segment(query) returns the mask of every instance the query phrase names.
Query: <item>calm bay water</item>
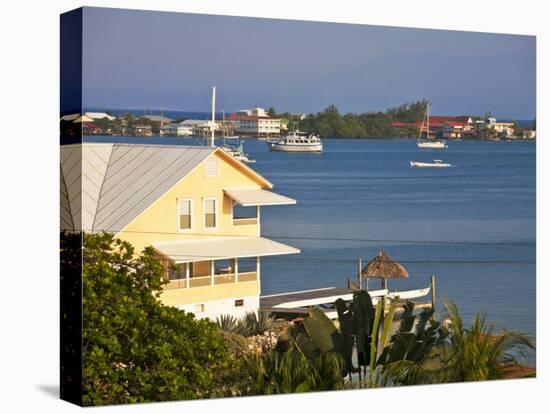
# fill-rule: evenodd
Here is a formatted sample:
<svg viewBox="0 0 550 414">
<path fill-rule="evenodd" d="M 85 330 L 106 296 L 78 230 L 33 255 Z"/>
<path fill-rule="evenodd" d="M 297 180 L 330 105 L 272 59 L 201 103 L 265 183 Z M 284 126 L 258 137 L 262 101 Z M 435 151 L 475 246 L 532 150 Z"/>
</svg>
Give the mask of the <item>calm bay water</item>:
<svg viewBox="0 0 550 414">
<path fill-rule="evenodd" d="M 535 242 L 536 234 L 535 211 L 535 144 L 530 142 L 452 142 L 446 150 L 419 150 L 413 140 L 325 140 L 323 154 L 294 154 L 269 152 L 265 141 L 246 140 L 245 149 L 257 162 L 251 166 L 275 184 L 274 191 L 297 199 L 297 205 L 262 208 L 262 235 L 301 249 L 300 255 L 263 258 L 262 263 L 262 294 L 337 286 L 344 287 L 348 277 L 356 279 L 357 259 L 362 256 L 363 262 L 375 256 L 380 248 L 404 265 L 411 275 L 406 281 L 389 281 L 389 289 L 414 289 L 428 286 L 431 273 L 436 275 L 439 304 L 444 297 L 455 300 L 467 325 L 476 312 L 487 311 L 489 321 L 500 327 L 523 331 L 535 337 Z M 188 140 L 172 138 L 138 139 L 134 138 L 88 137 L 88 141 L 109 141 L 189 144 Z M 410 168 L 410 160 L 430 161 L 435 158 L 450 162 L 454 167 L 438 169 Z M 369 286 L 378 288 L 380 280 L 372 280 Z"/>
</svg>

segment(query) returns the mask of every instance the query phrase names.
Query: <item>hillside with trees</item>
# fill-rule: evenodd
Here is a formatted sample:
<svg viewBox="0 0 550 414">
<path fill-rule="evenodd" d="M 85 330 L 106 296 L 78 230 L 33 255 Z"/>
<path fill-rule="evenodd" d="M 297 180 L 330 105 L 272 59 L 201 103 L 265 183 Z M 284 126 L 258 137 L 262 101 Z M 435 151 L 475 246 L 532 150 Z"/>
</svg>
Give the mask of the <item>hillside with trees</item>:
<svg viewBox="0 0 550 414">
<path fill-rule="evenodd" d="M 289 129 L 299 129 L 305 131 L 315 132 L 326 138 L 387 138 L 396 137 L 396 131 L 390 126 L 393 121 L 408 122 L 422 121 L 428 100 L 421 100 L 390 108 L 385 111 L 374 111 L 357 114 L 351 113 L 341 114 L 335 105 L 331 105 L 324 110 L 315 114 L 310 114 L 301 120 L 299 116 L 286 113 L 278 115 L 279 117 L 289 119 Z M 410 126 L 401 132 L 401 136 L 414 136 L 418 135 L 418 129 Z"/>
</svg>

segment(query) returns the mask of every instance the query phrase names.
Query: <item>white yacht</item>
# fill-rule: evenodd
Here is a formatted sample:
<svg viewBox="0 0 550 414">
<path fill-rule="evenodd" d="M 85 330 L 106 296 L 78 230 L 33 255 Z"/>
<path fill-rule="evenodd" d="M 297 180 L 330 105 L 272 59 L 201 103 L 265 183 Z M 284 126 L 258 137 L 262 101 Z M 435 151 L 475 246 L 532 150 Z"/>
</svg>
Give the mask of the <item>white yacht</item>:
<svg viewBox="0 0 550 414">
<path fill-rule="evenodd" d="M 430 130 L 429 125 L 429 109 L 430 105 L 428 101 L 427 105 L 425 117 L 424 117 L 420 131 L 419 138 L 417 142 L 417 147 L 425 149 L 443 149 L 448 147 L 444 141 L 438 140 L 431 140 L 429 137 Z M 426 121 L 427 127 L 426 137 L 426 141 L 421 141 L 422 132 L 424 125 L 424 121 Z"/>
<path fill-rule="evenodd" d="M 297 131 L 295 131 L 278 140 L 268 142 L 271 151 L 296 152 L 322 152 L 323 148 L 323 145 L 318 135 Z"/>
</svg>

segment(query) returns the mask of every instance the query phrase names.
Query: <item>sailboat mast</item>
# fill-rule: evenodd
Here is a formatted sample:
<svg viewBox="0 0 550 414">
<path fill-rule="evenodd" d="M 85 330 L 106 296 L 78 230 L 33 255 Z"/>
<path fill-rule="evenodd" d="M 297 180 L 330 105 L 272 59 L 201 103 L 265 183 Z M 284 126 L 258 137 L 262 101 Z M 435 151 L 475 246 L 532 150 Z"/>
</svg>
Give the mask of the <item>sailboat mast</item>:
<svg viewBox="0 0 550 414">
<path fill-rule="evenodd" d="M 223 146 L 225 146 L 226 129 L 225 120 L 225 113 L 223 108 L 222 111 L 222 130 L 223 142 Z"/>
<path fill-rule="evenodd" d="M 216 88 L 217 87 L 213 86 L 212 93 L 212 116 L 211 135 L 211 147 L 214 147 L 215 145 L 214 141 L 215 137 L 215 106 L 216 92 Z"/>
<path fill-rule="evenodd" d="M 429 139 L 430 126 L 429 121 L 429 114 L 430 104 L 428 101 L 427 106 L 427 139 Z"/>
</svg>

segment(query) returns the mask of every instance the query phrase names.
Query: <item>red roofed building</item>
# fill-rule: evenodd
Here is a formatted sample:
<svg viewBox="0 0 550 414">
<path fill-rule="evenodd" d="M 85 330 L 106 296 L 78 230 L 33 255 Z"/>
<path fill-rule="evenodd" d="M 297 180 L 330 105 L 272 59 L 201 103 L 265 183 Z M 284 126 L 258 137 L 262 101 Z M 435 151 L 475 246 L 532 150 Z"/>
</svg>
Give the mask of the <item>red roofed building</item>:
<svg viewBox="0 0 550 414">
<path fill-rule="evenodd" d="M 447 139 L 460 138 L 464 135 L 471 134 L 474 130 L 474 126 L 472 118 L 467 116 L 460 116 L 456 117 L 450 116 L 430 116 L 429 123 L 430 132 L 429 130 L 430 137 L 437 136 Z M 422 134 L 427 134 L 427 125 L 420 122 L 404 122 L 396 121 L 389 124 L 399 132 L 399 131 L 406 127 L 416 127 L 419 131 L 422 127 Z"/>
<path fill-rule="evenodd" d="M 280 119 L 269 117 L 263 108 L 255 108 L 253 109 L 241 110 L 230 115 L 228 119 L 236 123 L 235 132 L 242 135 L 259 136 L 270 136 L 279 135 L 281 126 Z"/>
<path fill-rule="evenodd" d="M 85 135 L 100 135 L 102 132 L 101 128 L 96 124 L 92 122 L 82 122 L 82 134 Z"/>
</svg>

